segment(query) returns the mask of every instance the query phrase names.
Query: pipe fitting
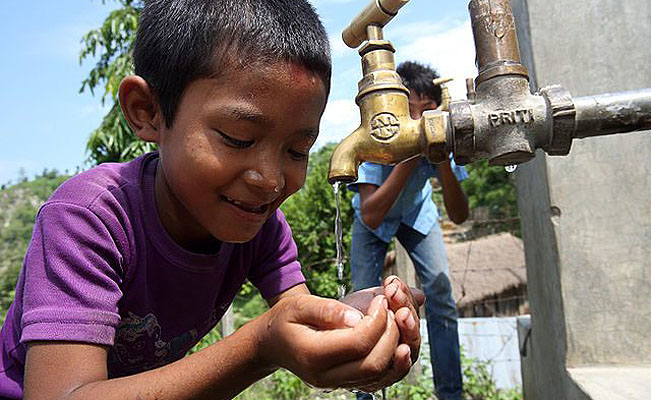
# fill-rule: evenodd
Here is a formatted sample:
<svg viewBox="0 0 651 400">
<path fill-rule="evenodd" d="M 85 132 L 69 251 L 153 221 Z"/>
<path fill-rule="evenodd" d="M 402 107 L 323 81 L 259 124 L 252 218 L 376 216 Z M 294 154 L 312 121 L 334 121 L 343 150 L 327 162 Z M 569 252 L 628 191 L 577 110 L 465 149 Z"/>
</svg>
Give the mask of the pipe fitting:
<svg viewBox="0 0 651 400">
<path fill-rule="evenodd" d="M 549 117 L 552 121 L 551 134 L 547 136 L 549 139 L 546 144 L 543 137 L 542 149 L 550 155 L 568 155 L 571 148 L 572 142 L 572 136 L 575 129 L 576 110 L 570 92 L 559 85 L 553 85 L 541 88 L 538 92 L 545 100 L 550 113 Z"/>
</svg>

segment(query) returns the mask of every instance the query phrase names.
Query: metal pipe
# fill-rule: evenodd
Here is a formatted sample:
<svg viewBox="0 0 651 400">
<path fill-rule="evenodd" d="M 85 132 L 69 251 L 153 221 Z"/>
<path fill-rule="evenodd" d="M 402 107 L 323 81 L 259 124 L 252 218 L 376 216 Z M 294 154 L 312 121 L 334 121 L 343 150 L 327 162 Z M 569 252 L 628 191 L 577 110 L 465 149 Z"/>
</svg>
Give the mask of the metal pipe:
<svg viewBox="0 0 651 400">
<path fill-rule="evenodd" d="M 477 57 L 477 65 L 479 73 L 475 84 L 479 87 L 482 82 L 498 76 L 511 75 L 520 75 L 528 79 L 528 70 L 522 65 L 518 45 L 514 17 L 509 0 L 472 0 L 469 4 L 469 9 Z"/>
<path fill-rule="evenodd" d="M 574 102 L 576 110 L 576 122 L 573 138 L 582 138 L 643 130 L 651 130 L 651 88 L 623 92 L 575 98 Z"/>
</svg>

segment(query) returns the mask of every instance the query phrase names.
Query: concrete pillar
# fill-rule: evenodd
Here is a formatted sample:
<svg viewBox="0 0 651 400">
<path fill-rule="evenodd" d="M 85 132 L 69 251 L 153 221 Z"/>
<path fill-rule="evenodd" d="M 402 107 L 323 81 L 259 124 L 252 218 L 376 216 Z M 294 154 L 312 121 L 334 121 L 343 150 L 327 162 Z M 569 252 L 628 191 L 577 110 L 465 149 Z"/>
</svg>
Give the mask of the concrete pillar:
<svg viewBox="0 0 651 400">
<path fill-rule="evenodd" d="M 516 177 L 526 259 L 532 329 L 526 357 L 522 360 L 525 395 L 526 400 L 567 399 L 651 399 L 651 248 L 651 132 L 642 132 L 575 141 L 569 157 L 550 157 L 540 152 L 535 159 L 519 168 Z M 531 84 L 534 89 L 550 84 L 561 84 L 577 96 L 651 87 L 651 3 L 647 0 L 576 0 L 572 1 L 512 0 L 523 62 L 531 74 Z M 612 368 L 620 373 L 604 373 L 604 368 Z"/>
</svg>

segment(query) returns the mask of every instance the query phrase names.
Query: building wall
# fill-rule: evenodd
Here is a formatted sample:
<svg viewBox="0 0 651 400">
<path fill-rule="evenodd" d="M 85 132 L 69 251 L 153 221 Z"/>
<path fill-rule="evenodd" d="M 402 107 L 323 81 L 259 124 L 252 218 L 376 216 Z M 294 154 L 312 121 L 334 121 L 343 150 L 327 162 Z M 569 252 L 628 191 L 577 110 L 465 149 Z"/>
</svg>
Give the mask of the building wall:
<svg viewBox="0 0 651 400">
<path fill-rule="evenodd" d="M 527 265 L 527 280 L 532 319 L 531 351 L 528 362 L 537 372 L 526 374 L 525 384 L 526 400 L 580 398 L 585 395 L 568 378 L 565 368 L 609 364 L 642 364 L 651 362 L 651 202 L 651 134 L 644 132 L 574 141 L 570 157 L 549 157 L 541 153 L 531 162 L 519 167 L 516 177 Z M 627 90 L 651 86 L 651 4 L 648 0 L 579 0 L 568 2 L 541 0 L 512 0 L 524 65 L 530 68 L 533 88 L 556 83 L 561 84 L 577 96 Z"/>
</svg>

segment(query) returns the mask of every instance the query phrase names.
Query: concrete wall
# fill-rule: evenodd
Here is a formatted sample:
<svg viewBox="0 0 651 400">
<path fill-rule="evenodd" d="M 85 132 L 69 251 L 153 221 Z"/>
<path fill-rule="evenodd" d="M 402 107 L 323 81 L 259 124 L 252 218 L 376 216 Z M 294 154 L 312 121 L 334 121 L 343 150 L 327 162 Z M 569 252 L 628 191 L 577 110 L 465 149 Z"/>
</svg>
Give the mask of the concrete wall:
<svg viewBox="0 0 651 400">
<path fill-rule="evenodd" d="M 651 364 L 651 133 L 644 132 L 575 141 L 569 157 L 549 157 L 541 153 L 531 162 L 520 167 L 516 176 L 527 264 L 528 290 L 532 316 L 531 352 L 525 368 L 535 368 L 525 374 L 524 386 L 537 389 L 528 393 L 527 400 L 544 399 L 587 398 L 567 375 L 566 368 L 599 365 Z M 563 85 L 576 96 L 651 87 L 651 3 L 647 0 L 577 0 L 573 1 L 513 0 L 523 64 L 530 68 L 533 88 L 556 83 Z"/>
</svg>

